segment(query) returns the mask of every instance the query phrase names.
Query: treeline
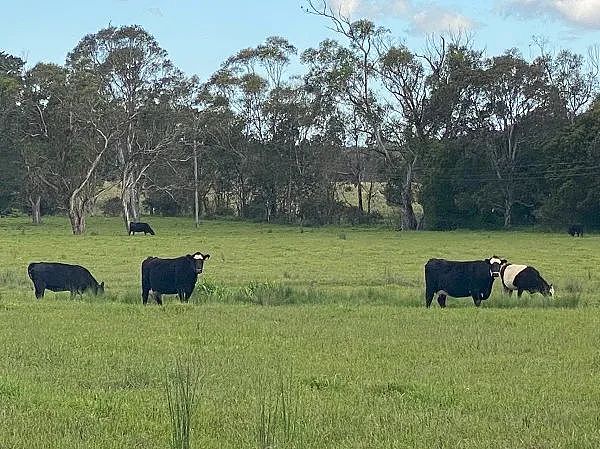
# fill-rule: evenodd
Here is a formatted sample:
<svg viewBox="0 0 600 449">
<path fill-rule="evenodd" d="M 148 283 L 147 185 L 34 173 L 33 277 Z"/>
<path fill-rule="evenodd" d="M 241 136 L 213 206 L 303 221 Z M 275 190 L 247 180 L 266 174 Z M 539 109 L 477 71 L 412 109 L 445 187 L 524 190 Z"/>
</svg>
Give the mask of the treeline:
<svg viewBox="0 0 600 449">
<path fill-rule="evenodd" d="M 105 190 L 119 193 L 104 205 L 106 212 L 123 215 L 125 226 L 139 219 L 142 208 L 158 213 L 201 216 L 228 214 L 259 220 L 321 224 L 343 220 L 367 222 L 373 215 L 370 209 L 374 181 L 383 182 L 388 203 L 398 209 L 401 229 L 451 229 L 459 227 L 505 227 L 536 224 L 557 227 L 576 220 L 591 228 L 600 228 L 600 177 L 595 176 L 600 164 L 600 104 L 596 103 L 599 54 L 595 48 L 585 57 L 566 50 L 551 54 L 543 41 L 536 41 L 539 55 L 529 62 L 516 49 L 488 58 L 463 34 L 428 39 L 422 53 L 393 42 L 390 32 L 366 20 L 351 22 L 323 7 L 309 3 L 309 12 L 326 18 L 339 33 L 340 40 L 327 40 L 301 53 L 284 38 L 272 37 L 256 47 L 244 49 L 227 59 L 216 73 L 203 82 L 176 69 L 151 34 L 138 26 L 109 27 L 84 37 L 67 56 L 65 66 L 41 63 L 27 70 L 22 59 L 0 52 L 0 211 L 15 208 L 28 211 L 37 224 L 44 213 L 67 212 L 75 234 L 85 233 L 85 219 Z M 338 193 L 340 182 L 354 184 L 357 194 L 355 207 L 341 202 Z M 295 59 L 304 73 L 290 76 Z M 423 216 L 415 212 L 416 203 L 422 206 Z"/>
</svg>

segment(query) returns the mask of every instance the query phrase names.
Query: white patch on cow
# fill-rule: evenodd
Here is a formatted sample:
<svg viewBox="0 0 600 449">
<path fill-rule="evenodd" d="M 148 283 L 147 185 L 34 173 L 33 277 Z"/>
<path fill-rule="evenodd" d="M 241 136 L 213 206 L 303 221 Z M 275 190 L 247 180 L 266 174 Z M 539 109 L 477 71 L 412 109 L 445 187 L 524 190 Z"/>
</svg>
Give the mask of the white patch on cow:
<svg viewBox="0 0 600 449">
<path fill-rule="evenodd" d="M 555 291 L 553 286 L 550 286 L 550 290 L 549 291 L 551 296 L 554 296 Z"/>
<path fill-rule="evenodd" d="M 193 255 L 194 259 L 199 260 L 203 260 L 204 258 L 201 253 L 197 253 Z"/>
<path fill-rule="evenodd" d="M 501 259 L 497 258 L 493 257 L 495 258 L 491 258 L 489 264 L 490 262 L 490 265 L 497 263 L 498 264 L 502 264 Z"/>
<path fill-rule="evenodd" d="M 448 296 L 450 296 L 447 292 L 443 290 L 440 290 L 435 293 L 439 295 L 441 295 L 442 294 Z"/>
<path fill-rule="evenodd" d="M 517 275 L 522 271 L 527 268 L 527 265 L 507 264 L 502 275 L 503 284 L 510 290 L 517 290 L 517 288 L 514 284 L 514 280 Z"/>
</svg>

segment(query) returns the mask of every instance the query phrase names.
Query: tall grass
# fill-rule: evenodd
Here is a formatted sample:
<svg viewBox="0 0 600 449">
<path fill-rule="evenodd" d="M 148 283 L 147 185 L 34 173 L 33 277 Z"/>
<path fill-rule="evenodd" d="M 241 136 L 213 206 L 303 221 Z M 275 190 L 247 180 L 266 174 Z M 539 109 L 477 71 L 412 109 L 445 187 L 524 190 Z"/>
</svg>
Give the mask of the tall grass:
<svg viewBox="0 0 600 449">
<path fill-rule="evenodd" d="M 303 447 L 303 430 L 301 412 L 302 408 L 300 402 L 298 392 L 291 387 L 290 379 L 286 379 L 280 374 L 275 391 L 261 381 L 260 386 L 258 418 L 256 432 L 258 449 L 274 449 L 280 447 L 299 449 Z"/>
<path fill-rule="evenodd" d="M 191 449 L 190 441 L 192 428 L 193 415 L 195 410 L 200 378 L 200 372 L 198 367 L 191 358 L 178 357 L 175 361 L 173 369 L 167 371 L 165 378 L 164 387 L 170 420 L 171 438 L 171 449 Z"/>
</svg>

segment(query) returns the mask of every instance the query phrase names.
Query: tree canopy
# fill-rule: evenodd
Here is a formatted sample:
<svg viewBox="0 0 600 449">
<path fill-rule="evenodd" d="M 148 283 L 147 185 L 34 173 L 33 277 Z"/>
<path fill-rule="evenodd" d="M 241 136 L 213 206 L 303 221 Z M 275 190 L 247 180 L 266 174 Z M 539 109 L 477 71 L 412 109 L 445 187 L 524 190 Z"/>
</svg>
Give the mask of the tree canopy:
<svg viewBox="0 0 600 449">
<path fill-rule="evenodd" d="M 149 32 L 137 25 L 105 28 L 85 36 L 67 55 L 65 66 L 41 63 L 27 70 L 22 59 L 0 52 L 0 211 L 24 210 L 39 224 L 43 213 L 67 213 L 75 233 L 85 233 L 85 217 L 96 208 L 99 196 L 112 192 L 111 207 L 119 205 L 126 226 L 143 212 L 202 216 L 231 215 L 249 219 L 295 223 L 367 222 L 377 218 L 370 204 L 375 190 L 381 188 L 389 205 L 398 210 L 398 227 L 405 229 L 442 229 L 538 225 L 559 227 L 576 220 L 592 228 L 600 228 L 600 188 L 595 172 L 599 160 L 600 110 L 598 103 L 598 50 L 592 49 L 586 57 L 564 49 L 551 55 L 541 44 L 537 57 L 527 61 L 515 48 L 489 58 L 465 34 L 429 36 L 422 49 L 410 49 L 393 38 L 392 32 L 364 19 L 352 21 L 320 3 L 309 2 L 307 11 L 328 21 L 339 36 L 300 51 L 284 37 L 276 36 L 230 55 L 207 81 L 184 75 L 170 60 L 167 53 Z M 354 186 L 355 202 L 340 194 L 344 186 Z"/>
</svg>

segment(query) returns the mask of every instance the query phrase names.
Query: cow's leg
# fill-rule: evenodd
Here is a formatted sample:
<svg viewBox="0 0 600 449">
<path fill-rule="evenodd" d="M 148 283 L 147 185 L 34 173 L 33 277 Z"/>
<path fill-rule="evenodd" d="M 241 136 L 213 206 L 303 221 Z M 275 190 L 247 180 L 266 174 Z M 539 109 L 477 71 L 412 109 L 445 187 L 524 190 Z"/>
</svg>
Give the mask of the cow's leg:
<svg viewBox="0 0 600 449">
<path fill-rule="evenodd" d="M 45 283 L 41 282 L 34 282 L 34 287 L 35 295 L 38 300 L 43 298 L 44 296 L 45 287 Z"/>
<path fill-rule="evenodd" d="M 523 291 L 522 289 L 518 289 L 517 295 L 519 299 L 520 298 L 521 298 Z"/>
<path fill-rule="evenodd" d="M 437 298 L 437 301 L 440 306 L 440 307 L 445 308 L 446 306 L 446 298 L 447 298 L 446 294 L 439 294 Z"/>
<path fill-rule="evenodd" d="M 476 307 L 479 307 L 481 304 L 482 299 L 479 294 L 472 294 L 472 296 L 474 303 Z"/>
<path fill-rule="evenodd" d="M 162 305 L 161 294 L 157 292 L 154 292 L 155 298 L 156 301 L 158 305 Z"/>
<path fill-rule="evenodd" d="M 143 305 L 146 305 L 148 300 L 149 290 L 150 289 L 144 288 L 142 290 L 142 297 Z"/>
<path fill-rule="evenodd" d="M 177 293 L 180 300 L 180 302 L 184 302 L 185 298 L 185 293 L 183 289 L 178 289 L 178 291 Z"/>
<path fill-rule="evenodd" d="M 426 306 L 428 309 L 431 305 L 435 292 L 434 292 L 431 290 L 426 290 Z"/>
</svg>

